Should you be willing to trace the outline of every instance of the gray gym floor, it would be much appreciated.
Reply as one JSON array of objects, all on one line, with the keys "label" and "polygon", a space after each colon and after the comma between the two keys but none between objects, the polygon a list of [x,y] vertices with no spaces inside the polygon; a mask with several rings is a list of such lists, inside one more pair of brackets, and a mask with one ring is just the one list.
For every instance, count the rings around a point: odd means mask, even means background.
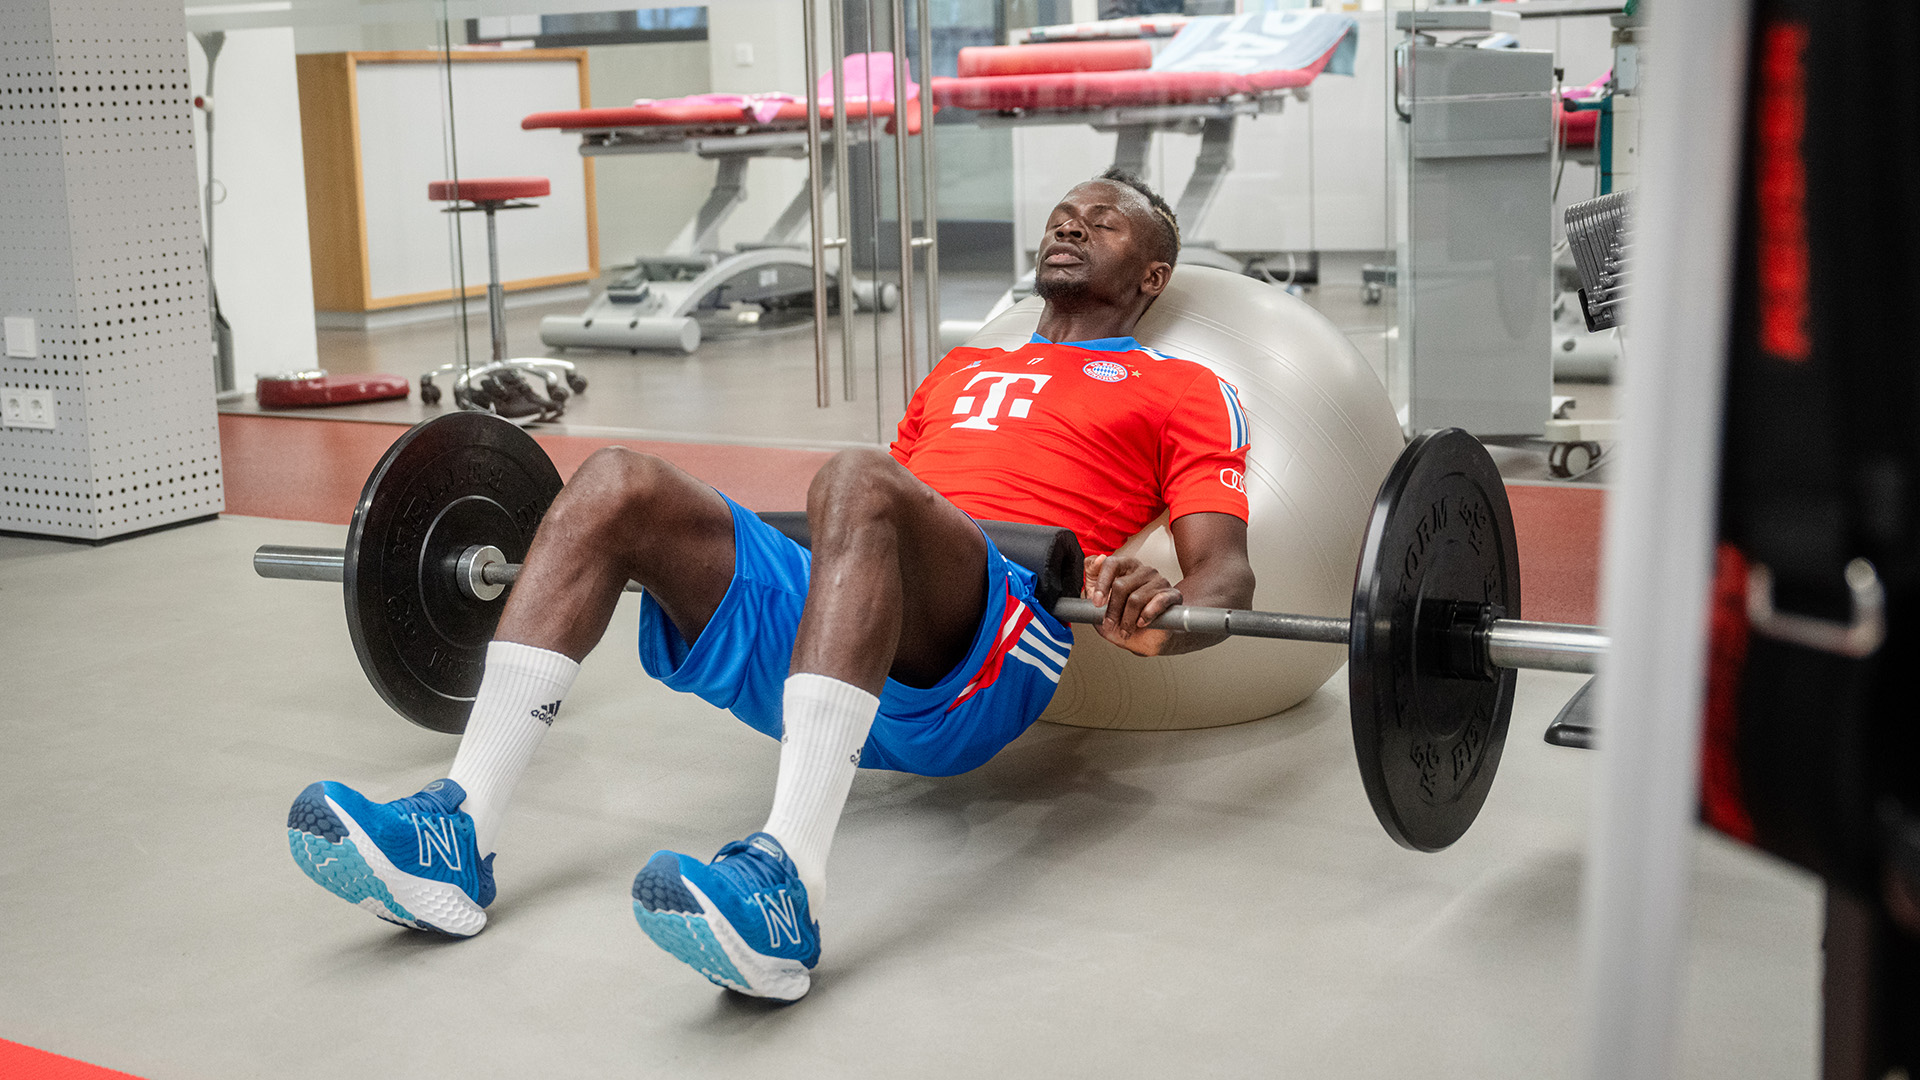
[{"label": "gray gym floor", "polygon": [[[96,548],[0,537],[0,822],[0,1037],[156,1079],[361,1076],[532,1077],[1414,1076],[1528,1080],[1568,1075],[1576,1025],[1580,882],[1594,754],[1546,746],[1538,735],[1581,679],[1524,672],[1500,778],[1473,832],[1437,856],[1397,849],[1373,822],[1352,760],[1342,676],[1286,715],[1212,731],[1130,734],[1038,726],[985,768],[947,781],[868,772],[857,780],[834,854],[822,966],[808,1000],[776,1008],[724,994],[653,947],[632,923],[630,877],[656,847],[704,853],[759,826],[770,796],[777,747],[721,713],[649,682],[632,653],[633,597],[584,671],[520,791],[501,839],[492,926],[476,939],[453,943],[382,924],[309,883],[288,857],[283,825],[289,802],[308,781],[340,778],[381,799],[408,793],[446,770],[455,740],[398,721],[359,675],[335,586],[256,579],[247,557],[262,542],[339,546],[343,527],[230,517]],[[1736,1080],[1811,1077],[1816,1069],[1820,892],[1807,876],[1702,833],[1698,848],[1680,1076]]]}]

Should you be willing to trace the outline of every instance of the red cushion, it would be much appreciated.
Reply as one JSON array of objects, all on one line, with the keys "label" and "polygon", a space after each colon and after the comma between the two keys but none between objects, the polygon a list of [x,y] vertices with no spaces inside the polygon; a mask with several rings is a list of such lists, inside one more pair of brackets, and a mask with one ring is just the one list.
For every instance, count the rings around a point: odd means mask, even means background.
[{"label": "red cushion", "polygon": [[435,181],[429,183],[429,199],[436,201],[465,200],[475,202],[501,202],[516,199],[546,196],[550,194],[550,181],[543,177],[508,177],[504,178],[464,179],[456,181]]},{"label": "red cushion", "polygon": [[963,48],[959,51],[957,72],[960,77],[1119,70],[1143,70],[1151,67],[1153,56],[1152,47],[1144,40],[1039,44],[1015,46],[976,46]]},{"label": "red cushion", "polygon": [[[807,111],[804,102],[782,104],[775,118],[763,126],[735,105],[652,105],[541,112],[526,116],[520,124],[525,131],[548,128],[566,131],[594,131],[650,127],[738,128],[743,126],[781,128],[804,127]],[[893,102],[848,102],[848,120],[863,120],[870,108],[875,116],[892,117]],[[908,112],[910,134],[920,130],[921,113],[916,100]],[[831,102],[822,101],[821,112],[823,120],[830,120],[833,114]]]},{"label": "red cushion", "polygon": [[[1335,50],[1331,49],[1306,68],[1256,72],[1245,75],[1222,72],[1172,72],[1129,70],[1105,70],[1042,74],[991,75],[933,80],[932,93],[937,106],[982,110],[1041,109],[1065,110],[1200,103],[1243,94],[1254,94],[1307,86],[1325,69]],[[1037,49],[1043,46],[1025,46],[1016,48]]]},{"label": "red cushion", "polygon": [[1596,145],[1600,114],[1595,108],[1575,112],[1566,110],[1566,101],[1571,100],[1597,100],[1606,93],[1612,74],[1610,70],[1583,87],[1563,89],[1562,94],[1562,121],[1564,145],[1569,148],[1591,148]]},{"label": "red cushion", "polygon": [[1030,109],[1076,109],[1194,103],[1220,99],[1249,91],[1243,76],[1218,72],[1101,71],[1051,74],[995,76],[934,80],[932,91],[937,105],[980,110]]}]

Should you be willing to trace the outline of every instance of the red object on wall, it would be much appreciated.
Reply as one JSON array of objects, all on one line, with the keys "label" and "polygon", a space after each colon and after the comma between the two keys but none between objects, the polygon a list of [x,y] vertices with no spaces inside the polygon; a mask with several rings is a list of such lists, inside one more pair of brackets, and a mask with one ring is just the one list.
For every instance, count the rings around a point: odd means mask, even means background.
[{"label": "red object on wall", "polygon": [[1747,563],[1739,549],[1723,542],[1718,550],[1712,602],[1707,696],[1702,746],[1702,813],[1708,824],[1731,837],[1750,843],[1755,840],[1755,827],[1745,802],[1736,755],[1740,685],[1746,658],[1749,629],[1746,607]]},{"label": "red object on wall", "polygon": [[290,408],[335,405],[407,397],[412,389],[407,377],[384,374],[362,374],[330,375],[321,370],[281,376],[260,376],[256,383],[256,398],[262,408]]},{"label": "red object on wall", "polygon": [[1806,172],[1802,149],[1806,118],[1805,53],[1809,32],[1803,24],[1780,22],[1767,26],[1761,36],[1757,74],[1758,94],[1755,131],[1754,185],[1757,201],[1757,267],[1759,279],[1759,337],[1762,350],[1778,359],[1800,363],[1810,358],[1812,347],[1809,325],[1810,254],[1806,215]]}]

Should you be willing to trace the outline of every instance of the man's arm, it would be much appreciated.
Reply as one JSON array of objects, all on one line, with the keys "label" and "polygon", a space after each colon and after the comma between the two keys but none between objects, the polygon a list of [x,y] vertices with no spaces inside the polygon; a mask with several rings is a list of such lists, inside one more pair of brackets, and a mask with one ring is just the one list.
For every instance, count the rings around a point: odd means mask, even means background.
[{"label": "man's arm", "polygon": [[1085,587],[1088,600],[1107,606],[1107,619],[1096,627],[1101,636],[1121,647],[1143,656],[1170,655],[1195,651],[1225,640],[1225,635],[1197,634],[1142,628],[1169,607],[1182,604],[1246,609],[1252,604],[1255,581],[1248,555],[1246,522],[1230,514],[1203,511],[1174,518],[1169,528],[1180,564],[1187,572],[1176,587],[1157,571],[1131,556],[1092,556],[1085,561]]}]

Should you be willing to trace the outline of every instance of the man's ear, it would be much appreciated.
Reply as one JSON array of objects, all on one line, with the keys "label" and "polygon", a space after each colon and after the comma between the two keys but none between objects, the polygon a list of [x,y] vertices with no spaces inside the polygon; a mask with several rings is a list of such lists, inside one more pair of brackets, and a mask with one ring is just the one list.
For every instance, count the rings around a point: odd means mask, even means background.
[{"label": "man's ear", "polygon": [[1157,298],[1168,285],[1173,268],[1172,264],[1160,261],[1155,261],[1150,263],[1141,283],[1141,291],[1150,298]]}]

